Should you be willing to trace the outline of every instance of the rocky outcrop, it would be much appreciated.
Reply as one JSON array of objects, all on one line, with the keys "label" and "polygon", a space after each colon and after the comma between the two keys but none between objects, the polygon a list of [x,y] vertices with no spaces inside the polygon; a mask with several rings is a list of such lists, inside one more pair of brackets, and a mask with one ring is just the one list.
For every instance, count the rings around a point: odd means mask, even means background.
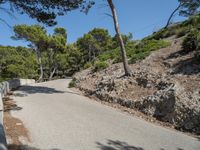
[{"label": "rocky outcrop", "polygon": [[[94,72],[90,69],[85,70],[76,74],[75,76],[77,83],[77,87],[88,95],[92,95],[98,97],[100,100],[112,103],[116,103],[129,108],[138,110],[149,116],[155,117],[157,119],[172,124],[178,129],[193,132],[200,134],[200,70],[199,65],[193,64],[192,59],[192,53],[182,55],[180,48],[181,41],[177,41],[175,47],[172,43],[172,46],[167,48],[161,49],[152,53],[151,55],[141,62],[139,62],[130,66],[134,72],[132,77],[124,77],[123,75],[122,64],[113,64],[108,68],[99,72]],[[190,67],[190,72],[186,72],[189,65]],[[177,57],[174,57],[175,53]]]}]

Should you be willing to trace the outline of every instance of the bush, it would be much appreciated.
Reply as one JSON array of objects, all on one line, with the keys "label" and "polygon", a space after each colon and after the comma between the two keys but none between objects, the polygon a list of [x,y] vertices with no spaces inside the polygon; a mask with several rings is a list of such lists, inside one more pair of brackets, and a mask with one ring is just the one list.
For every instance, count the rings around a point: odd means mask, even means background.
[{"label": "bush", "polygon": [[76,79],[74,77],[70,82],[68,86],[70,88],[72,88],[76,86]]},{"label": "bush", "polygon": [[99,71],[107,68],[109,65],[107,62],[103,61],[97,61],[99,62],[95,62],[94,66],[94,70],[97,71]]},{"label": "bush", "polygon": [[198,46],[198,37],[200,33],[199,32],[197,29],[193,28],[190,32],[185,38],[183,41],[182,46],[183,50],[186,52],[188,52],[196,50]]},{"label": "bush", "polygon": [[200,61],[200,31],[197,29],[193,28],[190,33],[186,36],[182,44],[182,47],[185,52],[188,52],[195,51],[194,54],[195,58],[199,63]]},{"label": "bush", "polygon": [[129,61],[130,64],[136,63],[137,61],[145,59],[148,55],[149,57],[150,51],[147,52],[139,53],[132,56],[130,60]]},{"label": "bush", "polygon": [[153,33],[154,34],[150,36],[145,39],[151,40],[154,39],[154,40],[158,40],[172,36],[176,34],[175,30],[173,29],[176,27],[169,27],[171,28],[163,29],[162,29],[158,31]]},{"label": "bush", "polygon": [[195,51],[197,51],[195,53],[195,57],[198,62],[200,62],[200,33],[197,40],[198,44],[197,47]]},{"label": "bush", "polygon": [[87,69],[91,67],[92,67],[92,63],[90,62],[86,62],[88,63],[84,64],[83,69]]},{"label": "bush", "polygon": [[182,27],[184,28],[180,28],[176,30],[176,37],[178,37],[178,38],[186,35],[189,31],[187,27]]},{"label": "bush", "polygon": [[130,58],[129,63],[135,63],[140,60],[145,59],[151,52],[152,51],[157,50],[161,48],[164,48],[170,45],[170,43],[163,40],[153,40],[155,39],[151,40],[145,39],[141,41],[140,40],[140,44],[139,42],[135,47],[135,49],[133,49],[132,54],[128,57]]},{"label": "bush", "polygon": [[195,54],[195,57],[198,62],[200,62],[200,49],[199,47]]}]

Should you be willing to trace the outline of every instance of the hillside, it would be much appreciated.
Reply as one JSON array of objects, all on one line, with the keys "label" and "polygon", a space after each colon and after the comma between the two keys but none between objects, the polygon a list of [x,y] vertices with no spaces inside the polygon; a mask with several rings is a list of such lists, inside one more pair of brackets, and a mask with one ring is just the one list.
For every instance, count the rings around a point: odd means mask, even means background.
[{"label": "hillside", "polygon": [[[103,101],[116,104],[142,112],[148,116],[152,116],[161,121],[169,123],[177,129],[192,132],[196,134],[200,134],[200,69],[199,62],[193,57],[196,55],[196,51],[184,51],[182,44],[189,31],[185,31],[180,37],[180,31],[185,23],[184,21],[181,25],[179,24],[173,29],[171,27],[164,31],[165,32],[174,31],[170,34],[162,38],[164,41],[172,43],[171,45],[151,52],[149,56],[147,55],[145,59],[130,65],[133,72],[133,77],[124,77],[123,74],[122,63],[118,63],[116,64],[110,63],[109,67],[105,69],[97,71],[92,67],[77,73],[74,76],[73,84],[87,95],[90,96],[94,96]],[[163,35],[163,29],[153,35],[146,38],[147,39],[151,39],[162,32]],[[173,30],[178,29],[179,34]],[[190,20],[186,22],[192,21]]]}]

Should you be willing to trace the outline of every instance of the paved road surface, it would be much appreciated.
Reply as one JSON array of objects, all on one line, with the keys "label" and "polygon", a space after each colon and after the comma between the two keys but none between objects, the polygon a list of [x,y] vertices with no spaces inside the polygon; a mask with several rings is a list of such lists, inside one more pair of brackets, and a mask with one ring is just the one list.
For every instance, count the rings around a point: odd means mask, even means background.
[{"label": "paved road surface", "polygon": [[21,111],[13,111],[12,115],[22,120],[29,131],[32,141],[31,143],[24,143],[37,150],[200,150],[200,142],[196,139],[180,133],[158,126],[152,124],[140,119],[128,115],[115,109],[101,104],[95,101],[90,100],[87,98],[79,95],[67,88],[69,80],[58,80],[54,81],[26,86],[19,89],[16,93],[15,100],[19,106],[23,108]]}]

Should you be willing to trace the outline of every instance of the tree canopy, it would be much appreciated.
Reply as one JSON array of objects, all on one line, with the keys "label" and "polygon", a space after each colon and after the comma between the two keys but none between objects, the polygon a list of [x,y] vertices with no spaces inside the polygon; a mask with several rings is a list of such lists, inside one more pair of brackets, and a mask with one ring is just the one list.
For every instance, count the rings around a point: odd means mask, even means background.
[{"label": "tree canopy", "polygon": [[0,6],[7,3],[10,7],[9,11],[10,9],[13,13],[15,11],[21,14],[25,14],[24,13],[28,15],[32,18],[37,19],[37,21],[42,22],[47,25],[52,26],[56,24],[57,23],[55,19],[57,16],[61,16],[72,10],[76,9],[80,9],[83,12],[87,13],[89,9],[93,4],[94,6],[94,1],[86,0],[0,0]]},{"label": "tree canopy", "polygon": [[178,0],[181,6],[179,11],[179,15],[188,17],[189,16],[199,13],[200,4],[200,0]]}]

